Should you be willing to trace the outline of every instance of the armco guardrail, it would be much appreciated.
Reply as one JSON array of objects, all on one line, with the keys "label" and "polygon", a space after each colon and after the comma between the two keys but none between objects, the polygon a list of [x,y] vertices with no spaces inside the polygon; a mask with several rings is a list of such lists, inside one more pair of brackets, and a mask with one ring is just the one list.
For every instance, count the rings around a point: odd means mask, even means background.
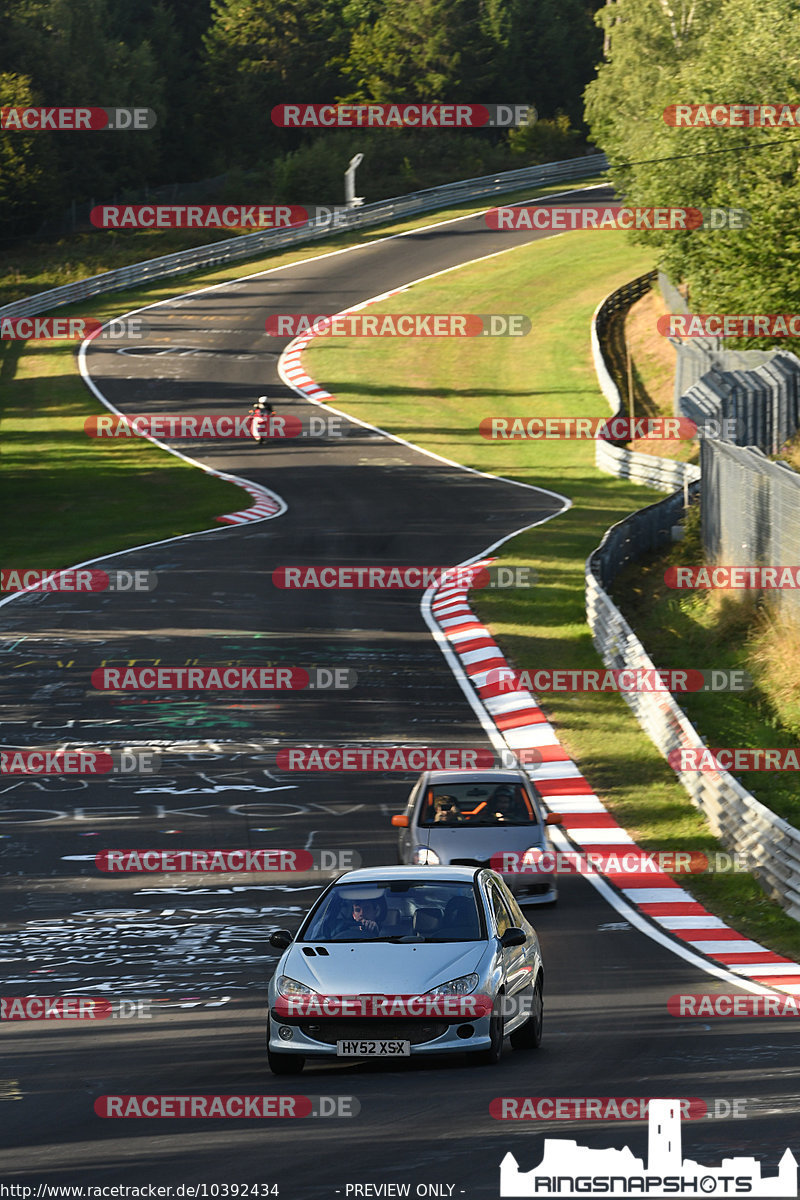
[{"label": "armco guardrail", "polygon": [[[705,815],[711,829],[728,850],[746,855],[762,888],[795,919],[800,921],[800,831],[772,812],[726,772],[685,771],[676,773],[695,806]],[[599,548],[588,558],[585,570],[587,619],[596,649],[607,668],[655,668],[655,664],[607,592],[620,569],[643,554],[657,550],[671,541],[671,529],[680,517],[684,502],[682,492],[678,492],[629,516],[607,531]],[[646,733],[665,757],[674,749],[703,747],[705,742],[669,692],[621,693]],[[676,468],[691,482],[690,493],[695,496],[701,488],[700,468],[625,451],[607,443],[597,442],[596,465],[618,476],[632,464],[635,471],[627,476],[643,483],[636,460],[649,459],[653,472],[663,467]],[[597,331],[597,318],[605,300],[592,320],[592,344],[598,380],[616,416],[623,402],[604,359]],[[600,454],[607,456],[609,465],[601,465]]]},{"label": "armco guardrail", "polygon": [[[700,478],[700,467],[642,453],[599,439],[595,443],[595,466],[606,473],[663,491],[672,492]],[[601,389],[609,404],[613,417],[626,413],[624,401],[611,372],[604,348],[604,340],[613,317],[626,309],[649,290],[659,273],[652,271],[624,285],[603,300],[593,314],[591,325],[591,341],[594,366]]]},{"label": "armco guardrail", "polygon": [[[781,904],[793,918],[800,921],[800,831],[770,811],[726,771],[713,772],[687,771],[676,773],[695,806],[705,815],[711,829],[729,851],[745,854],[766,894]],[[665,529],[677,519],[683,498],[678,495],[663,500],[613,526],[586,564],[586,610],[594,643],[606,667],[654,669],[654,663],[605,590],[621,565],[636,555],[627,552],[639,538],[630,529],[645,513],[652,529]],[[670,692],[621,693],[644,730],[665,757],[672,751],[683,748],[702,748],[705,744]]]},{"label": "armco guardrail", "polygon": [[296,229],[263,231],[209,244],[114,270],[13,302],[0,309],[0,315],[6,317],[29,316],[108,292],[121,290],[157,279],[183,274],[202,268],[245,259],[265,250],[277,249],[327,237],[332,233],[367,227],[469,200],[497,195],[521,188],[563,180],[577,179],[606,169],[608,164],[604,153],[541,165],[451,183],[352,209],[345,216],[345,223],[333,228],[327,223],[310,223]]}]

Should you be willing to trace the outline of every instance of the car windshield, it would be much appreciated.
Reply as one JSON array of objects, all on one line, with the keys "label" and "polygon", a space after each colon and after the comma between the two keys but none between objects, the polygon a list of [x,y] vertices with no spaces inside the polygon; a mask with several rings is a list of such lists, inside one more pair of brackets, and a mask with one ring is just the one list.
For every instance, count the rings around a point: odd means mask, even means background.
[{"label": "car windshield", "polygon": [[348,942],[359,941],[410,942],[462,942],[486,939],[484,922],[471,882],[433,881],[427,882],[383,882],[336,885],[320,902],[307,927],[298,940],[302,942]]},{"label": "car windshield", "polygon": [[524,787],[520,783],[488,781],[438,784],[429,786],[421,803],[419,824],[424,827],[454,826],[461,827],[497,827],[507,825],[535,825],[540,822]]}]

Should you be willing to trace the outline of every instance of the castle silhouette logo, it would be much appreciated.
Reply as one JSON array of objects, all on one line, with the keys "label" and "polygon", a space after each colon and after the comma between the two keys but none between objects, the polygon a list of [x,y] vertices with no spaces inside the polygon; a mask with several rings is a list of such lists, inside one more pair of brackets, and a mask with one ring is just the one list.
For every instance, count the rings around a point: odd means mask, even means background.
[{"label": "castle silhouette logo", "polygon": [[635,1158],[629,1148],[597,1150],[579,1146],[575,1140],[545,1138],[541,1165],[527,1172],[521,1172],[513,1155],[507,1152],[500,1166],[500,1196],[549,1198],[584,1197],[588,1195],[656,1197],[711,1196],[798,1197],[797,1161],[788,1147],[780,1161],[777,1175],[762,1179],[760,1161],[751,1157],[725,1158],[719,1167],[706,1168],[691,1159],[682,1159],[680,1101],[676,1099],[652,1099],[649,1106],[648,1162]]}]

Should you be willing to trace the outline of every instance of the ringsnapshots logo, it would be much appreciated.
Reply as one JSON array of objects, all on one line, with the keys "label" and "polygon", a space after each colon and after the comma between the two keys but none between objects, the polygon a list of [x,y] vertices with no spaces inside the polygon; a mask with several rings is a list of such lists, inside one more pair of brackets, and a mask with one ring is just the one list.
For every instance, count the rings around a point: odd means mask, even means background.
[{"label": "ringsnapshots logo", "polygon": [[80,341],[91,339],[100,341],[141,340],[149,334],[149,327],[143,319],[138,317],[126,317],[103,322],[96,317],[36,317],[0,318],[0,341],[22,340],[27,341]]},{"label": "ringsnapshots logo", "polygon": [[119,1094],[101,1096],[94,1103],[94,1113],[100,1118],[163,1118],[194,1119],[228,1118],[279,1119],[324,1118],[354,1118],[361,1110],[360,1102],[355,1096],[307,1095],[249,1095],[227,1094],[182,1095],[149,1094],[143,1095]]},{"label": "ringsnapshots logo", "polygon": [[658,333],[669,338],[704,338],[719,337],[726,338],[777,337],[794,338],[800,337],[800,314],[664,314],[656,322]]},{"label": "ringsnapshots logo", "polygon": [[137,569],[128,571],[118,570],[81,569],[77,568],[61,570],[29,568],[1,568],[0,573],[0,592],[48,592],[81,593],[96,592],[145,593],[154,591],[158,582],[157,573],[149,570]]},{"label": "ringsnapshots logo", "polygon": [[749,226],[751,217],[747,210],[736,208],[665,207],[661,208],[606,205],[602,207],[584,206],[551,206],[543,204],[535,206],[514,206],[493,208],[486,212],[484,218],[488,229],[499,231],[543,231],[610,230],[687,232],[698,231],[743,230]]},{"label": "ringsnapshots logo", "polygon": [[800,105],[779,102],[770,104],[676,104],[667,106],[663,111],[663,120],[667,126],[689,128],[794,128],[800,125]]},{"label": "ringsnapshots logo", "polygon": [[298,565],[277,567],[270,577],[274,587],[284,590],[426,590],[430,587],[451,588],[455,591],[476,589],[527,588],[535,586],[539,578],[532,568],[518,566],[514,567],[497,564],[483,564],[474,567],[464,566],[451,567],[429,566],[340,566]]},{"label": "ringsnapshots logo", "polygon": [[595,1149],[578,1145],[575,1140],[548,1137],[544,1142],[540,1164],[527,1172],[521,1171],[515,1155],[507,1152],[500,1165],[500,1197],[566,1198],[599,1195],[606,1197],[646,1196],[651,1197],[697,1197],[702,1195],[780,1197],[797,1197],[797,1160],[788,1148],[781,1158],[776,1175],[763,1177],[761,1161],[754,1157],[735,1156],[722,1159],[720,1166],[706,1167],[691,1159],[683,1159],[681,1122],[682,1102],[679,1098],[660,1099],[652,1098],[648,1108],[648,1162],[634,1156],[629,1147],[618,1150],[609,1148]]},{"label": "ringsnapshots logo", "polygon": [[453,314],[409,313],[375,314],[353,312],[335,315],[321,314],[274,314],[266,319],[265,329],[268,336],[283,338],[309,334],[319,337],[473,338],[484,336],[522,337],[528,335],[532,328],[532,320],[523,314]]},{"label": "ringsnapshots logo", "polygon": [[721,669],[704,670],[696,669],[619,668],[573,670],[565,669],[515,670],[509,667],[492,668],[487,672],[484,686],[492,690],[487,694],[498,695],[527,691],[535,693],[570,692],[659,692],[664,693],[745,691],[753,687],[753,678],[745,670]]},{"label": "ringsnapshots logo", "polygon": [[257,873],[261,874],[311,872],[349,871],[361,867],[361,856],[354,850],[313,849],[226,849],[160,850],[156,849],[110,850],[101,851],[94,857],[97,869],[105,873]]},{"label": "ringsnapshots logo", "polygon": [[117,668],[101,667],[93,671],[91,677],[92,687],[99,691],[249,691],[260,691],[349,690],[357,686],[357,674],[354,669],[345,667],[326,668],[320,667],[230,667],[224,668],[168,667]]},{"label": "ringsnapshots logo", "polygon": [[58,775],[130,775],[135,774],[152,775],[160,773],[161,757],[157,752],[149,750],[130,750],[98,751],[86,749],[58,750],[36,749],[7,749],[0,751],[0,775],[27,776]]},{"label": "ringsnapshots logo", "polygon": [[2,107],[0,111],[0,130],[15,130],[20,132],[97,131],[140,131],[154,128],[157,121],[156,113],[151,108],[50,107]]},{"label": "ringsnapshots logo", "polygon": [[312,414],[304,416],[250,413],[245,415],[220,414],[210,415],[175,414],[143,414],[135,416],[108,414],[86,418],[83,430],[91,439],[127,438],[144,438],[189,440],[210,439],[249,439],[256,436],[264,440],[338,439],[343,437],[342,417]]},{"label": "ringsnapshots logo", "polygon": [[283,128],[303,129],[350,128],[405,128],[424,129],[501,128],[517,127],[535,123],[537,116],[536,110],[531,104],[415,103],[361,103],[339,104],[285,103],[272,107],[271,118],[274,125]]}]

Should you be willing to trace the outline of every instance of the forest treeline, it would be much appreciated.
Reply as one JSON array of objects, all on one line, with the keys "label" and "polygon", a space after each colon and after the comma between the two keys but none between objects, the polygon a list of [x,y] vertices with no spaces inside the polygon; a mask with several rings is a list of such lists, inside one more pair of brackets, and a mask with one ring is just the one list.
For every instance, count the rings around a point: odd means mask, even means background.
[{"label": "forest treeline", "polygon": [[[144,197],[164,185],[222,178],[220,199],[341,203],[343,170],[356,150],[365,154],[357,190],[371,200],[456,178],[569,156],[582,151],[582,94],[601,55],[602,33],[594,21],[598,0],[147,0],[7,0],[0,12],[0,106],[139,106],[155,110],[159,122],[150,132],[0,132],[0,238],[30,233],[79,204]],[[410,100],[529,103],[541,119],[532,129],[516,133],[347,130],[318,133],[278,129],[269,116],[276,103]],[[216,199],[211,185],[203,198]]]}]

